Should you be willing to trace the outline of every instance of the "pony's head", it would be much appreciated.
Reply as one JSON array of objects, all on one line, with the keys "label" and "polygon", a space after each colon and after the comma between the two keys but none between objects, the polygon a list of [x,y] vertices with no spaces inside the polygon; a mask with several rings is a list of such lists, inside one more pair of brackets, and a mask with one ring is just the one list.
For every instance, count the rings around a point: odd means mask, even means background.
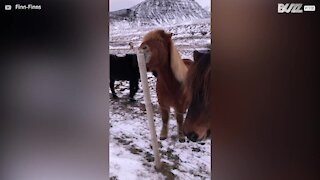
[{"label": "pony's head", "polygon": [[185,121],[183,127],[184,134],[192,141],[199,141],[207,138],[210,134],[210,119],[213,118],[209,116],[210,107],[209,109],[210,79],[211,74],[210,59],[210,53],[203,53],[195,52],[194,57],[197,59],[194,59],[194,63],[189,69],[186,82],[184,86],[184,92],[188,106],[189,106]]},{"label": "pony's head", "polygon": [[158,70],[167,66],[171,67],[173,73],[176,78],[179,82],[183,82],[186,76],[187,68],[183,62],[179,53],[171,39],[173,33],[168,33],[161,29],[157,29],[147,33],[144,37],[142,42],[139,48],[138,47],[139,52],[144,54],[147,68],[151,71],[157,72]]},{"label": "pony's head", "polygon": [[172,33],[167,33],[163,30],[159,29],[157,29],[147,33],[144,37],[142,42],[139,48],[139,52],[144,54],[147,65],[147,66],[151,71],[163,66],[163,65],[168,64],[169,58],[168,60],[169,52],[168,48],[170,45]]}]

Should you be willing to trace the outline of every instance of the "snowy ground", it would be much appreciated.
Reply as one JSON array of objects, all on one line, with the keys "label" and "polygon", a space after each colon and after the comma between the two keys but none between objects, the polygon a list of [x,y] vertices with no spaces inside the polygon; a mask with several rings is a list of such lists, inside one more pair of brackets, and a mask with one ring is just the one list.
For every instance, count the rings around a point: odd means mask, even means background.
[{"label": "snowy ground", "polygon": [[[170,120],[169,137],[167,140],[159,141],[160,148],[161,160],[164,164],[164,168],[158,173],[154,168],[154,158],[151,146],[150,136],[143,97],[142,87],[140,82],[140,88],[135,97],[137,102],[129,102],[128,96],[129,92],[128,86],[128,82],[124,81],[120,82],[116,82],[116,88],[119,99],[110,99],[110,121],[111,125],[110,132],[110,177],[113,179],[122,179],[120,180],[135,179],[139,180],[146,179],[181,179],[185,180],[190,179],[210,179],[211,153],[210,155],[211,143],[209,139],[201,143],[194,143],[188,140],[184,143],[180,143],[177,139],[177,128],[173,113],[171,113]],[[158,138],[162,123],[155,90],[155,85],[156,81],[152,74],[148,74],[148,79],[151,92],[152,103],[154,107],[155,115],[155,124]]]},{"label": "snowy ground", "polygon": [[[110,146],[110,179],[129,180],[141,180],[146,179],[150,180],[167,179],[181,179],[183,180],[210,179],[211,159],[211,144],[210,139],[200,143],[195,143],[187,141],[181,144],[177,139],[177,125],[172,111],[171,110],[169,125],[169,135],[168,139],[161,141],[159,140],[161,160],[163,164],[163,168],[159,171],[154,170],[154,158],[151,146],[150,136],[145,108],[141,83],[139,85],[139,90],[135,96],[136,102],[130,102],[128,98],[129,92],[129,83],[126,81],[116,81],[115,88],[119,99],[110,98]],[[173,39],[182,55],[182,57],[192,59],[192,53],[194,49],[199,49],[204,48],[210,43],[210,25],[207,20],[193,22],[187,22],[163,28],[174,33]],[[119,26],[115,27],[110,27],[110,53],[121,55],[129,52],[128,47],[128,41],[132,41],[137,46],[141,41],[142,36],[147,32],[154,28],[143,28],[126,30],[125,26]],[[158,138],[162,123],[155,90],[156,79],[153,75],[148,73],[148,78],[151,95],[151,99],[155,115],[154,119]],[[209,32],[203,36],[201,32]]]}]

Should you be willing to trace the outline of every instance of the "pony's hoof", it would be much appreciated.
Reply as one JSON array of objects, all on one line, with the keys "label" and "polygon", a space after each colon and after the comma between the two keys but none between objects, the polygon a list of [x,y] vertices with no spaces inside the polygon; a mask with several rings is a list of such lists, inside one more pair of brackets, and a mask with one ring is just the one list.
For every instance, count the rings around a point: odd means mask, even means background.
[{"label": "pony's hoof", "polygon": [[130,102],[135,102],[137,101],[133,98],[130,98]]},{"label": "pony's hoof", "polygon": [[168,138],[166,137],[160,137],[160,140],[164,140]]},{"label": "pony's hoof", "polygon": [[185,138],[184,137],[180,137],[179,140],[179,142],[184,143],[185,142]]}]

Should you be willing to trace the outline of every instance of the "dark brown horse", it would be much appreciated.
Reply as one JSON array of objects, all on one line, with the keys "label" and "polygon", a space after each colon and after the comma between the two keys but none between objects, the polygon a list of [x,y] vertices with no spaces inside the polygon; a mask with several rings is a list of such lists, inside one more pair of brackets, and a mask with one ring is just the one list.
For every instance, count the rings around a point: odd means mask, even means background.
[{"label": "dark brown horse", "polygon": [[193,62],[190,60],[182,60],[179,53],[174,44],[171,38],[172,34],[160,29],[156,29],[147,33],[144,37],[142,43],[139,48],[139,51],[143,53],[146,59],[146,65],[149,70],[156,73],[157,77],[156,91],[161,111],[163,125],[160,134],[160,139],[162,140],[167,138],[168,134],[168,128],[169,112],[171,107],[174,108],[178,127],[178,131],[179,141],[181,142],[185,141],[182,127],[183,125],[183,114],[186,110],[187,105],[185,99],[183,92],[183,84],[186,78],[188,67]]},{"label": "dark brown horse", "polygon": [[188,71],[186,83],[184,85],[184,95],[185,93],[187,103],[189,107],[183,127],[184,134],[192,141],[200,141],[207,138],[210,134],[210,122],[211,118],[208,114],[209,110],[210,88],[209,90],[210,82],[211,70],[210,55],[210,51],[202,52],[194,51],[194,62]]}]

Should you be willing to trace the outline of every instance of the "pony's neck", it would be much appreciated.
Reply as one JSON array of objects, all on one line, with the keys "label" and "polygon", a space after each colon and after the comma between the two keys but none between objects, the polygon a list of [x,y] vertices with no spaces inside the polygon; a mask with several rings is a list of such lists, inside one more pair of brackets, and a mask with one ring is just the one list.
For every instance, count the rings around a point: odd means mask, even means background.
[{"label": "pony's neck", "polygon": [[181,83],[184,82],[187,74],[187,70],[188,70],[186,66],[181,58],[181,57],[177,49],[171,40],[170,51],[170,66],[175,78]]},{"label": "pony's neck", "polygon": [[169,64],[162,68],[158,69],[157,74],[157,86],[162,86],[162,87],[170,92],[173,90],[171,89],[180,89],[182,84],[176,79],[174,74]]},{"label": "pony's neck", "polygon": [[172,70],[170,65],[168,64],[166,65],[165,65],[161,68],[159,70],[159,77],[162,77],[160,78],[166,81],[164,82],[170,81],[174,81],[178,83],[180,82],[176,79],[174,74]]}]

